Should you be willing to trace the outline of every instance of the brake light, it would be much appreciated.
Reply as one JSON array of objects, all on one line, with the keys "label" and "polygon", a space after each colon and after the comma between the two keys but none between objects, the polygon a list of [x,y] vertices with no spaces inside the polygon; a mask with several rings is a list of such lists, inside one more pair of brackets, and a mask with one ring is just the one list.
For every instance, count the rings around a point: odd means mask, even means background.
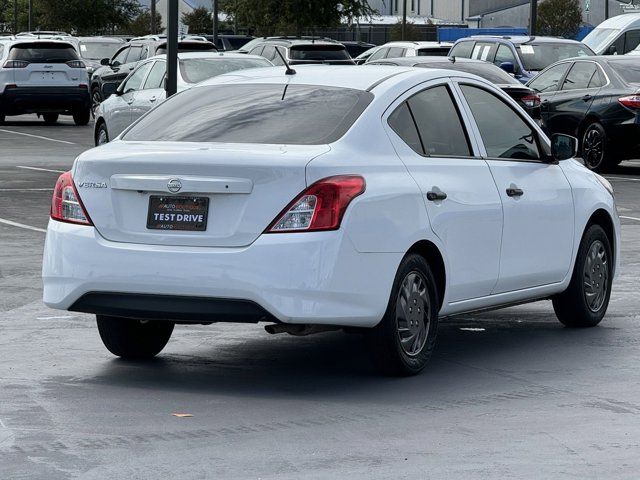
[{"label": "brake light", "polygon": [[365,191],[365,181],[363,177],[355,175],[343,175],[325,178],[313,184],[300,194],[281,212],[267,229],[265,233],[283,233],[317,231],[335,230],[339,228],[345,212],[351,201]]},{"label": "brake light", "polygon": [[64,172],[58,179],[55,186],[51,206],[51,217],[52,219],[64,222],[85,225],[93,225],[83,205],[73,182],[71,172]]},{"label": "brake light", "polygon": [[640,109],[640,95],[636,94],[628,96],[622,97],[618,99],[619,103],[626,107],[634,109]]},{"label": "brake light", "polygon": [[531,95],[527,95],[521,98],[521,101],[529,108],[535,108],[540,106],[541,104],[541,100],[538,94],[532,94]]},{"label": "brake light", "polygon": [[29,61],[19,60],[9,60],[4,63],[3,67],[6,68],[25,68],[29,65]]},{"label": "brake light", "polygon": [[79,60],[72,60],[65,63],[71,68],[81,68],[85,69],[86,67],[85,63],[83,61]]}]

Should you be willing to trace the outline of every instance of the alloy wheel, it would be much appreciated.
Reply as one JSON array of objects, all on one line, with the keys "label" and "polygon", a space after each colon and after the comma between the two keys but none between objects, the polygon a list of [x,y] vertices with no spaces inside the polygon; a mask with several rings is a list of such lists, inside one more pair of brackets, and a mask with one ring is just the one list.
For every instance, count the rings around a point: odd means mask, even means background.
[{"label": "alloy wheel", "polygon": [[411,271],[404,279],[399,290],[396,302],[396,322],[397,332],[402,350],[409,356],[416,356],[421,352],[425,345],[429,331],[431,307],[425,279],[419,272]]},{"label": "alloy wheel", "polygon": [[591,244],[585,261],[583,277],[584,295],[588,308],[594,313],[599,311],[605,302],[607,296],[609,275],[607,253],[604,245],[599,239]]},{"label": "alloy wheel", "polygon": [[98,133],[97,144],[98,146],[101,145],[108,143],[108,138],[106,130],[103,128],[101,128]]},{"label": "alloy wheel", "polygon": [[589,128],[585,134],[583,144],[583,158],[588,167],[592,169],[597,168],[602,163],[604,156],[604,138],[602,132],[596,127],[593,126]]}]

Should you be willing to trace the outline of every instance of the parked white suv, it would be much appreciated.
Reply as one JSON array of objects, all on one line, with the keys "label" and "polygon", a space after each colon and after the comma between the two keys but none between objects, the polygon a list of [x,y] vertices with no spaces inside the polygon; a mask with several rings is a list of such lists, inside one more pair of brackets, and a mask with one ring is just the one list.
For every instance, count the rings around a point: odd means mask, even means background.
[{"label": "parked white suv", "polygon": [[370,49],[358,56],[355,60],[357,64],[367,63],[380,60],[386,58],[413,57],[418,56],[447,56],[453,44],[448,42],[422,41],[393,41],[374,48]]},{"label": "parked white suv", "polygon": [[85,65],[80,59],[72,43],[48,39],[44,40],[23,36],[11,41],[0,43],[0,122],[3,122],[6,116],[33,113],[42,115],[46,123],[54,123],[60,114],[72,115],[76,125],[86,125],[90,118],[90,99],[88,87],[89,80]]},{"label": "parked white suv", "polygon": [[176,323],[242,322],[270,321],[269,330],[301,334],[340,327],[354,327],[368,336],[379,368],[394,374],[412,374],[422,370],[434,348],[439,317],[551,298],[559,321],[574,328],[598,325],[606,311],[620,250],[620,225],[610,183],[575,160],[577,139],[556,134],[550,142],[538,126],[505,92],[474,75],[448,70],[377,66],[366,68],[300,65],[292,76],[282,68],[253,69],[217,77],[175,95],[143,117],[118,140],[81,154],[55,187],[44,255],[44,301],[49,307],[96,314],[100,334],[109,351],[124,358],[147,358],[163,350]]}]

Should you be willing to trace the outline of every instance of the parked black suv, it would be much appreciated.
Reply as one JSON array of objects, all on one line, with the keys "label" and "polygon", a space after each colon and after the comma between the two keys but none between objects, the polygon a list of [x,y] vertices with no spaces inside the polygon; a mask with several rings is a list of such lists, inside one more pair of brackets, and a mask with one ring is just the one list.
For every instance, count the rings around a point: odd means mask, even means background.
[{"label": "parked black suv", "polygon": [[[105,58],[101,60],[102,67],[96,70],[91,77],[91,95],[94,108],[105,99],[116,91],[119,85],[137,65],[141,61],[156,55],[166,54],[167,44],[166,35],[150,35],[149,36],[134,38],[115,53],[111,59]],[[214,44],[201,37],[191,37],[185,36],[178,41],[178,48],[179,52],[217,50]]]},{"label": "parked black suv", "polygon": [[342,43],[327,39],[321,39],[317,40],[313,39],[286,38],[272,39],[268,38],[256,45],[248,52],[249,54],[260,55],[266,58],[276,65],[282,65],[283,63],[280,57],[276,52],[276,46],[290,65],[300,64],[319,63],[339,65],[355,65],[355,63]]}]

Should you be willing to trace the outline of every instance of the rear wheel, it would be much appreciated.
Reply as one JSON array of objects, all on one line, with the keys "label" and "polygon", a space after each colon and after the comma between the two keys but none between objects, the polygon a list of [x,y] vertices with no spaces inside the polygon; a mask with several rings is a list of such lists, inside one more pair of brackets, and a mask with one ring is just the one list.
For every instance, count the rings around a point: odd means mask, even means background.
[{"label": "rear wheel", "polygon": [[44,113],[43,116],[44,122],[47,124],[52,124],[56,123],[59,117],[59,114],[55,113]]},{"label": "rear wheel", "polygon": [[91,114],[90,108],[85,109],[73,110],[73,118],[76,125],[81,126],[87,125],[89,123]]},{"label": "rear wheel", "polygon": [[426,260],[418,254],[410,254],[404,258],[399,268],[394,281],[387,309],[382,320],[369,334],[370,344],[375,362],[380,371],[388,375],[404,376],[417,374],[425,367],[435,346],[438,318],[438,304],[435,280]]},{"label": "rear wheel", "polygon": [[108,131],[107,130],[105,122],[101,122],[98,127],[95,137],[95,145],[98,146],[108,143],[109,141]]},{"label": "rear wheel", "polygon": [[603,126],[599,122],[594,122],[586,127],[583,134],[582,141],[582,154],[585,165],[588,169],[597,172],[602,172],[612,167],[616,163],[611,160],[611,155],[609,151],[607,136]]},{"label": "rear wheel", "polygon": [[161,352],[168,342],[174,329],[174,323],[169,321],[144,321],[125,318],[97,315],[97,323],[100,336],[106,348],[115,355],[127,359],[146,359],[151,358]]},{"label": "rear wheel", "polygon": [[583,236],[578,252],[571,281],[567,290],[553,298],[553,304],[554,310],[560,322],[569,327],[592,327],[597,325],[605,315],[610,298],[613,273],[613,258],[610,242],[604,230],[598,225],[591,225]]},{"label": "rear wheel", "polygon": [[103,99],[103,97],[100,88],[96,86],[92,88],[91,98],[92,102],[92,113],[95,114],[95,112],[98,106],[102,103]]}]

